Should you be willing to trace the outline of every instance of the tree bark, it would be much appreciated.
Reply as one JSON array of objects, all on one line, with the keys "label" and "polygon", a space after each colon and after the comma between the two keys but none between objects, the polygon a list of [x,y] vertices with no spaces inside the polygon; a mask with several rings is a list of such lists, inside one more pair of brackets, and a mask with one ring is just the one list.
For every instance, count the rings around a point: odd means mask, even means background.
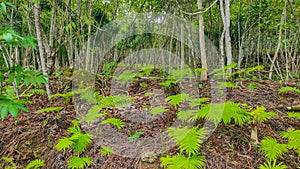
[{"label": "tree bark", "polygon": [[[37,37],[38,47],[40,56],[40,60],[42,69],[44,75],[48,75],[47,72],[46,62],[44,48],[43,43],[42,32],[40,16],[41,12],[40,5],[37,3],[35,3],[34,6],[34,19],[36,31]],[[50,97],[51,93],[49,85],[49,81],[47,77],[47,80],[46,89],[48,97]]]},{"label": "tree bark", "polygon": [[[206,69],[205,70],[201,72],[201,80],[207,80],[207,61],[206,52],[205,41],[204,28],[204,24],[203,13],[200,13],[199,16],[199,38],[200,48],[201,58],[201,62],[202,68]],[[197,2],[198,4],[198,8],[200,11],[203,7],[203,3],[202,0],[198,0]]]}]

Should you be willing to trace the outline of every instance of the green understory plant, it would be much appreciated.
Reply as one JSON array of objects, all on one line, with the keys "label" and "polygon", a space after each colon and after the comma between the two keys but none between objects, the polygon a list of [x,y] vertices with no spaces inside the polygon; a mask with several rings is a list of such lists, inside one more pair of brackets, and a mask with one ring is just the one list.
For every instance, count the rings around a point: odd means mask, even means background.
[{"label": "green understory plant", "polygon": [[205,165],[205,157],[201,155],[199,151],[201,146],[202,141],[200,140],[203,138],[203,134],[205,134],[205,129],[203,128],[199,129],[198,125],[192,128],[186,126],[184,127],[170,128],[169,127],[167,131],[169,136],[176,144],[179,148],[179,152],[176,156],[171,156],[167,155],[167,156],[160,159],[163,166],[168,169],[196,169],[203,168]]},{"label": "green understory plant", "polygon": [[[44,166],[45,166],[44,160],[37,159],[30,162],[30,163],[26,165],[26,169],[39,169]],[[14,161],[13,163],[13,159],[8,157],[2,157],[2,161],[3,160],[8,163],[9,163],[9,166],[5,166],[5,168],[3,169],[15,169],[19,168],[15,163]]]},{"label": "green understory plant", "polygon": [[61,138],[55,146],[55,148],[59,151],[63,150],[65,152],[66,149],[72,148],[75,153],[77,153],[77,155],[76,156],[72,156],[68,161],[68,168],[75,169],[81,169],[86,167],[90,165],[92,161],[92,159],[87,157],[80,157],[80,156],[92,142],[92,135],[90,134],[86,134],[82,133],[80,128],[79,125],[79,121],[75,120],[72,121],[73,125],[72,127],[68,128],[68,133],[69,133],[73,134],[69,137],[65,137]]}]

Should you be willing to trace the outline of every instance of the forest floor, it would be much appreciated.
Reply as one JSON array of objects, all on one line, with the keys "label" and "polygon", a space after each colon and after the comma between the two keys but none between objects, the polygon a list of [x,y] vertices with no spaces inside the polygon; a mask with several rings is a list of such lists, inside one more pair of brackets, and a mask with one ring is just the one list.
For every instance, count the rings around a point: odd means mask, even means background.
[{"label": "forest floor", "polygon": [[[50,101],[43,95],[35,95],[29,100],[33,100],[31,104],[26,105],[29,111],[28,113],[21,112],[16,119],[8,115],[5,120],[0,122],[0,157],[12,157],[19,168],[24,168],[31,161],[38,158],[45,160],[46,165],[44,168],[58,169],[59,168],[67,168],[67,161],[70,156],[74,154],[71,150],[63,151],[58,152],[54,147],[58,140],[63,137],[68,135],[67,130],[72,124],[72,120],[76,119],[76,113],[72,102],[67,104],[64,98],[56,98]],[[251,106],[265,106],[267,110],[277,112],[278,116],[258,125],[258,136],[260,140],[267,136],[275,137],[281,143],[287,142],[278,135],[282,131],[286,131],[290,128],[300,129],[300,120],[283,118],[288,112],[283,107],[300,104],[300,96],[293,92],[289,92],[278,94],[278,89],[286,85],[299,88],[294,81],[282,83],[271,81],[245,81],[239,81],[237,88],[227,88],[227,100],[247,104]],[[255,145],[250,142],[250,133],[251,129],[249,125],[241,126],[220,124],[212,134],[203,144],[201,148],[202,155],[206,158],[206,168],[213,169],[232,169],[242,168],[247,169],[254,168],[258,168],[260,164],[264,163],[265,159],[262,154]],[[138,158],[125,157],[115,154],[108,156],[101,156],[99,150],[101,147],[94,142],[82,155],[93,158],[93,164],[88,168],[119,169],[132,169],[136,168],[143,169],[162,168],[159,158],[164,155],[159,155],[151,162],[144,161]],[[136,123],[133,125],[126,124],[123,130],[136,130],[143,129],[144,133],[140,137],[148,137],[166,129],[166,123],[164,119],[159,119],[147,126],[141,123]],[[284,155],[279,160],[287,165],[291,168],[297,168],[300,164],[300,160],[297,155],[290,151]],[[146,89],[139,89],[142,87],[133,85],[130,93],[134,96],[134,100],[137,105],[144,104],[145,96],[138,93],[144,93]],[[51,81],[52,93],[65,93],[72,90],[71,88],[66,90],[66,85],[57,80]],[[44,108],[59,106],[65,107],[60,111],[47,113],[37,114],[36,111]],[[200,90],[200,96],[207,96],[210,86],[209,81],[201,81],[202,87]],[[255,83],[259,88],[251,90],[247,87],[250,83]],[[175,154],[177,149],[173,147],[167,152],[170,154]],[[148,84],[147,90],[157,87],[155,84]],[[3,168],[8,164],[2,161],[0,161],[0,168]]]}]

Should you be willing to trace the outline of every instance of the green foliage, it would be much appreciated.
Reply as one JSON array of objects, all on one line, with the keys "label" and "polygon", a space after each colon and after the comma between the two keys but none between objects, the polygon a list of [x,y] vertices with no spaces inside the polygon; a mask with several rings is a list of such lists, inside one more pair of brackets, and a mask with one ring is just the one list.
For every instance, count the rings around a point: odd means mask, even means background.
[{"label": "green foliage", "polygon": [[281,144],[277,142],[277,140],[271,137],[265,137],[261,142],[261,144],[259,150],[261,150],[265,156],[268,160],[273,161],[277,159],[279,157],[284,153],[288,151],[288,148],[286,144]]},{"label": "green foliage", "polygon": [[267,109],[263,106],[257,106],[255,110],[251,111],[250,114],[252,116],[252,120],[254,120],[256,122],[263,122],[277,115],[277,113],[273,112],[268,112],[264,111]]},{"label": "green foliage", "polygon": [[[72,121],[73,125],[73,126],[68,128],[68,133],[69,133],[73,134],[69,137],[65,137],[61,138],[55,146],[55,148],[59,151],[64,150],[64,151],[69,148],[73,148],[74,152],[78,153],[79,155],[83,153],[91,142],[92,142],[92,136],[89,134],[83,134],[79,126],[79,121],[75,120]],[[72,156],[68,161],[68,168],[75,168],[73,169],[81,168],[85,168],[85,167],[90,165],[92,160],[90,158],[84,157]]]},{"label": "green foliage", "polygon": [[289,92],[290,91],[295,92],[300,95],[300,90],[294,87],[286,86],[288,87],[284,87],[280,88],[278,93],[280,94],[285,92]]},{"label": "green foliage", "polygon": [[132,142],[137,138],[138,138],[145,132],[139,131],[135,133],[129,137],[129,141]]},{"label": "green foliage", "polygon": [[84,157],[80,157],[75,156],[71,157],[68,161],[68,168],[75,169],[84,169],[85,167],[90,165],[92,161],[92,159],[90,158]]},{"label": "green foliage", "polygon": [[236,76],[236,75],[240,75],[244,74],[246,76],[250,76],[251,74],[252,73],[256,71],[263,70],[264,68],[264,66],[263,65],[259,65],[257,66],[244,69],[241,69],[231,73],[228,77],[230,78]]},{"label": "green foliage", "polygon": [[111,124],[115,126],[120,130],[126,125],[123,124],[125,124],[122,120],[115,118],[109,118],[107,119],[102,121],[101,124]]},{"label": "green foliage", "polygon": [[205,157],[203,156],[199,156],[195,155],[191,157],[187,158],[179,155],[180,156],[176,156],[172,157],[171,156],[163,157],[161,159],[162,164],[165,168],[170,169],[196,169],[203,168],[205,165]]},{"label": "green foliage", "polygon": [[113,74],[113,67],[115,67],[117,63],[115,62],[110,62],[106,64],[105,63],[100,74],[103,75],[108,79],[110,79]]},{"label": "green foliage", "polygon": [[218,82],[217,84],[217,88],[221,89],[226,88],[235,88],[239,87],[235,84],[231,82]]},{"label": "green foliage", "polygon": [[44,160],[41,160],[37,159],[35,160],[30,162],[26,167],[26,169],[33,169],[31,168],[36,169],[37,169],[41,167],[45,166]]},{"label": "green foliage", "polygon": [[168,112],[168,109],[165,109],[163,106],[159,106],[151,109],[151,114],[153,115],[162,114],[160,113]]},{"label": "green foliage", "polygon": [[289,112],[287,116],[283,116],[285,117],[290,118],[295,118],[300,119],[300,113],[294,112],[290,112],[290,114]]},{"label": "green foliage", "polygon": [[179,94],[175,95],[172,95],[167,97],[166,100],[168,102],[172,105],[175,106],[179,105],[179,104],[185,100],[186,100],[190,97],[189,96],[188,94]]},{"label": "green foliage", "polygon": [[124,72],[116,77],[116,81],[117,80],[124,84],[125,83],[129,81],[133,81],[135,78],[135,73],[130,70],[125,70]]},{"label": "green foliage", "polygon": [[84,152],[89,144],[92,142],[91,138],[92,138],[90,134],[83,134],[80,129],[76,121],[73,121],[73,126],[69,128],[68,129],[68,133],[72,133],[72,136],[70,137],[65,137],[59,140],[55,147],[58,151],[64,150],[68,148],[73,148],[75,152],[80,154]]},{"label": "green foliage", "polygon": [[88,110],[88,112],[85,117],[84,121],[88,123],[90,123],[98,118],[106,116],[107,114],[106,112],[102,113],[99,113],[99,112],[102,108],[102,106],[94,105],[96,106],[94,106]]},{"label": "green foliage", "polygon": [[211,104],[207,105],[200,109],[196,115],[197,116],[192,117],[191,120],[194,121],[194,120],[204,118],[214,122],[216,124],[220,123],[222,121],[226,124],[230,124],[233,119],[234,123],[241,126],[245,123],[250,122],[251,118],[249,117],[251,117],[247,112],[247,111],[243,109],[239,103],[236,103],[228,101],[229,102]]},{"label": "green foliage", "polygon": [[64,108],[62,107],[49,107],[47,108],[41,109],[36,112],[38,114],[45,113],[54,112],[58,112],[62,110]]},{"label": "green foliage", "polygon": [[6,166],[5,169],[16,169],[17,167],[15,163],[14,163],[12,158],[6,157],[2,157],[3,160],[10,164],[10,166]]},{"label": "green foliage", "polygon": [[4,119],[7,115],[9,112],[13,117],[17,117],[17,116],[19,112],[19,110],[21,110],[25,112],[28,112],[28,109],[22,105],[5,97],[5,96],[0,95],[0,112],[2,120],[4,120]]},{"label": "green foliage", "polygon": [[65,93],[61,94],[63,93],[52,94],[50,97],[50,99],[57,98],[57,97],[61,97],[65,99],[70,98],[75,94],[72,92],[66,92],[68,93]]},{"label": "green foliage", "polygon": [[196,127],[190,128],[186,126],[187,127],[177,128],[169,128],[167,131],[169,135],[170,139],[171,137],[179,147],[181,153],[183,153],[185,151],[188,156],[190,157],[194,155],[198,154],[198,150],[200,149],[202,141],[201,140],[202,137],[204,133],[204,129],[198,129],[198,127]]},{"label": "green foliage", "polygon": [[277,164],[277,161],[276,160],[272,161],[269,160],[268,159],[266,163],[260,165],[259,168],[262,169],[287,169],[288,167],[281,162]]},{"label": "green foliage", "polygon": [[255,83],[251,83],[248,85],[248,89],[251,90],[257,89],[258,87]]},{"label": "green foliage", "polygon": [[102,156],[109,156],[113,154],[114,152],[112,148],[105,146],[101,146],[101,148],[100,152]]},{"label": "green foliage", "polygon": [[287,138],[288,140],[288,141],[287,145],[289,149],[292,149],[300,155],[300,130],[290,129],[292,130],[288,130],[290,131],[280,133],[280,134],[283,138]]}]

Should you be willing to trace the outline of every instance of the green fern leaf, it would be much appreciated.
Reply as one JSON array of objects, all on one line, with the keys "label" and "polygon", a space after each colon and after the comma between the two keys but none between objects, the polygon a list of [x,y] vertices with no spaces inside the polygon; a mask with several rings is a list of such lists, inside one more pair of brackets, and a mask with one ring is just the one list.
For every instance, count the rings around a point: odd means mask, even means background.
[{"label": "green fern leaf", "polygon": [[37,169],[41,167],[45,166],[44,160],[41,160],[37,159],[35,160],[30,162],[26,167],[26,169],[29,169],[34,168],[32,169]]},{"label": "green fern leaf", "polygon": [[260,144],[259,150],[262,151],[266,158],[267,158],[272,161],[276,160],[279,157],[284,153],[288,151],[287,146],[286,144],[281,144],[277,142],[277,140],[271,137],[265,137],[261,142],[261,146]]},{"label": "green fern leaf", "polygon": [[177,128],[169,128],[167,131],[169,135],[175,142],[179,147],[180,151],[181,152],[185,151],[188,155],[190,157],[197,154],[198,151],[201,146],[202,141],[201,140],[202,137],[204,133],[204,129],[199,129],[196,127],[190,128],[186,126],[187,127]]},{"label": "green fern leaf", "polygon": [[190,98],[186,100],[190,101],[189,102],[189,104],[192,108],[198,106],[202,106],[203,104],[204,103],[210,100],[210,98]]},{"label": "green fern leaf", "polygon": [[295,92],[300,95],[300,90],[294,87],[286,86],[288,87],[284,87],[280,88],[278,93],[280,94],[284,92],[292,91]]},{"label": "green fern leaf", "polygon": [[221,89],[226,88],[237,88],[238,86],[237,85],[232,83],[233,82],[218,82],[217,84],[217,88]]},{"label": "green fern leaf", "polygon": [[297,151],[295,152],[299,152],[300,148],[300,130],[298,130],[292,129],[292,130],[285,132],[280,133],[280,134],[283,138],[287,138],[288,140],[288,147],[289,149],[293,149]]},{"label": "green fern leaf", "polygon": [[63,137],[65,138],[60,139],[56,145],[55,144],[55,148],[59,151],[64,150],[65,152],[65,149],[69,148],[73,145],[73,141],[66,137]]},{"label": "green fern leaf", "polygon": [[113,154],[114,152],[112,148],[105,146],[101,146],[101,150],[100,151],[102,156],[109,156]]},{"label": "green fern leaf", "polygon": [[263,164],[261,164],[259,168],[262,169],[287,169],[288,167],[281,162],[277,164],[276,160],[273,161],[267,160],[267,162]]},{"label": "green fern leaf", "polygon": [[91,158],[83,157],[82,158],[80,157],[75,156],[71,157],[68,161],[68,168],[75,169],[82,169],[90,165],[92,161],[92,159]]},{"label": "green fern leaf", "polygon": [[159,106],[151,109],[151,114],[153,115],[162,114],[160,113],[168,112],[168,109],[165,109],[163,106]]},{"label": "green fern leaf", "polygon": [[188,94],[178,94],[176,95],[172,95],[166,98],[166,101],[175,106],[179,105],[179,104],[185,100],[186,100],[190,97],[189,96]]},{"label": "green fern leaf", "polygon": [[81,134],[75,134],[69,138],[72,142],[73,141],[72,147],[74,148],[74,151],[80,154],[84,152],[89,144],[92,142],[92,136],[89,134],[85,134],[79,133]]},{"label": "green fern leaf", "polygon": [[177,118],[180,120],[185,121],[189,121],[193,122],[196,118],[193,117],[197,116],[197,110],[182,110],[178,112],[177,113]]},{"label": "green fern leaf", "polygon": [[289,112],[287,116],[283,116],[285,117],[290,118],[295,118],[300,119],[300,113],[292,112],[290,112],[290,114]]},{"label": "green fern leaf", "polygon": [[101,122],[101,124],[111,124],[115,126],[120,130],[125,126],[123,121],[119,119],[115,118],[109,118]]},{"label": "green fern leaf", "polygon": [[251,117],[247,112],[247,111],[241,108],[239,103],[227,102],[226,101],[224,111],[222,117],[222,121],[223,119],[224,124],[229,124],[231,123],[231,119],[233,119],[235,124],[242,126],[243,124],[251,121]]},{"label": "green fern leaf", "polygon": [[96,105],[94,106],[90,109],[89,109],[87,114],[86,115],[84,121],[87,121],[85,122],[90,123],[98,118],[106,116],[107,114],[106,112],[104,113],[99,114],[99,111],[103,108],[100,106]]},{"label": "green fern leaf", "polygon": [[259,122],[263,122],[277,115],[277,113],[273,112],[265,112],[266,108],[263,106],[257,106],[255,110],[251,111],[250,114],[252,117],[254,121]]},{"label": "green fern leaf", "polygon": [[48,108],[41,109],[35,112],[38,114],[45,113],[53,112],[51,111],[58,112],[64,108],[62,107],[50,107]]},{"label": "green fern leaf", "polygon": [[175,157],[166,156],[168,157],[162,157],[161,160],[163,166],[168,169],[196,169],[203,168],[205,165],[205,157],[201,156],[194,155],[194,156],[188,158],[186,157],[181,156]]}]

